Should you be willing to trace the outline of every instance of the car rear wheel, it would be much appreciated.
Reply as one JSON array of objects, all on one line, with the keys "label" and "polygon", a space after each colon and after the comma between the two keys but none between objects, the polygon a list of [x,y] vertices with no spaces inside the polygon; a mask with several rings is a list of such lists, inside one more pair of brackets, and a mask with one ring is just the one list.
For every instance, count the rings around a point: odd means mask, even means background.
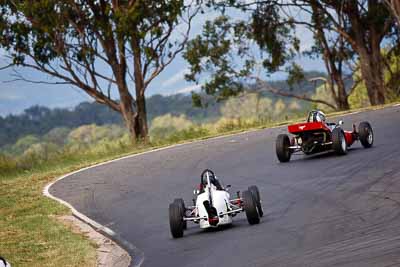
[{"label": "car rear wheel", "polygon": [[184,224],[183,216],[181,210],[181,208],[178,203],[174,202],[169,205],[169,216],[170,230],[173,237],[174,238],[179,238],[183,236]]},{"label": "car rear wheel", "polygon": [[[181,210],[182,216],[183,217],[185,217],[186,208],[184,203],[183,199],[179,198],[175,199],[174,198],[174,203],[177,203]],[[185,231],[187,228],[187,223],[185,220],[183,225],[184,229]]]},{"label": "car rear wheel", "polygon": [[256,202],[251,192],[247,190],[242,193],[243,207],[245,211],[248,222],[252,225],[254,224],[258,224],[260,222],[260,218],[257,210],[256,203]]},{"label": "car rear wheel", "polygon": [[290,140],[288,136],[289,135],[283,134],[279,134],[276,141],[276,154],[280,162],[287,162],[289,161],[291,156],[290,145]]},{"label": "car rear wheel", "polygon": [[342,129],[340,128],[335,128],[332,132],[332,146],[335,153],[339,155],[343,155],[347,154],[347,145],[344,133]]},{"label": "car rear wheel", "polygon": [[259,190],[257,186],[253,185],[248,188],[248,192],[249,190],[253,196],[255,200],[258,213],[261,218],[263,215],[263,208],[262,210],[260,195]]},{"label": "car rear wheel", "polygon": [[359,125],[358,129],[359,139],[364,148],[369,148],[373,145],[374,139],[373,131],[371,125],[367,122],[361,122]]}]

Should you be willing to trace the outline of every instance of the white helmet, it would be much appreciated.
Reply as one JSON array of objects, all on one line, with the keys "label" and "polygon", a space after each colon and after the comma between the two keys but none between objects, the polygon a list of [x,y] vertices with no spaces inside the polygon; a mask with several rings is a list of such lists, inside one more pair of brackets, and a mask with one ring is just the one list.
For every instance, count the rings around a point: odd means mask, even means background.
[{"label": "white helmet", "polygon": [[321,111],[317,111],[315,115],[315,120],[318,122],[325,122],[326,118],[325,114]]},{"label": "white helmet", "polygon": [[11,267],[11,266],[4,258],[0,256],[0,267]]}]

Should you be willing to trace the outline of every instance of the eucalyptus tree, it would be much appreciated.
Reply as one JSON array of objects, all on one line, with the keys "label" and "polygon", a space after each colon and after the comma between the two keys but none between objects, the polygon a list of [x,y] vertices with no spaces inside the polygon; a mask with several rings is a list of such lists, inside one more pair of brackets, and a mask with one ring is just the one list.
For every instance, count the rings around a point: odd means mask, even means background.
[{"label": "eucalyptus tree", "polygon": [[[370,101],[372,105],[383,104],[385,103],[387,91],[385,87],[384,79],[385,59],[382,53],[382,46],[385,39],[395,33],[395,21],[389,10],[383,1],[375,0],[368,0],[356,1],[358,0],[334,1],[300,0],[295,2],[302,5],[308,5],[317,10],[323,15],[325,19],[330,21],[332,29],[342,36],[351,47],[358,57],[362,77],[365,83]],[[345,23],[340,23],[340,20],[345,21]]]},{"label": "eucalyptus tree", "polygon": [[[371,105],[384,104],[387,92],[384,80],[385,59],[381,52],[385,42],[398,46],[395,36],[395,21],[388,8],[382,1],[374,0],[323,1],[311,0],[258,0],[252,1],[238,0],[212,1],[208,3],[221,13],[226,19],[231,9],[246,15],[234,19],[230,18],[222,24],[218,21],[210,22],[208,26],[204,28],[204,33],[189,44],[185,56],[192,67],[187,79],[198,81],[203,72],[212,72],[211,78],[205,83],[206,92],[213,93],[222,91],[224,96],[228,92],[235,92],[243,86],[243,82],[250,74],[254,74],[255,67],[262,65],[268,73],[274,72],[289,64],[295,54],[299,52],[300,43],[296,35],[296,27],[306,27],[314,33],[314,47],[310,54],[314,54],[323,58],[329,75],[327,83],[330,87],[336,103],[334,109],[348,109],[349,105],[347,99],[350,91],[344,86],[345,65],[350,62],[357,62],[367,89]],[[293,64],[289,70],[289,82],[294,82],[302,78],[300,66]],[[271,92],[286,96],[294,97],[310,101],[309,97],[281,91],[268,87],[264,80],[257,79],[263,82],[265,88]],[[240,64],[233,62],[231,54],[236,48]],[[216,56],[209,50],[222,51],[225,56]],[[257,54],[258,59],[248,54]],[[353,69],[348,67],[350,74]],[[321,99],[320,103],[327,102]]]},{"label": "eucalyptus tree", "polygon": [[[97,1],[89,0],[0,0],[0,45],[8,54],[11,59],[10,64],[2,68],[20,66],[36,70],[56,78],[56,84],[69,84],[82,90],[96,101],[107,106],[121,114],[134,142],[141,138],[147,141],[148,133],[145,93],[150,84],[175,58],[184,48],[188,40],[193,19],[200,10],[200,3],[196,0],[191,1],[177,0],[101,0]],[[18,78],[28,81],[24,76]],[[30,81],[38,83],[47,81]]]},{"label": "eucalyptus tree", "polygon": [[388,6],[395,17],[397,21],[398,25],[399,28],[400,26],[400,1],[396,0],[384,0],[387,6]]}]

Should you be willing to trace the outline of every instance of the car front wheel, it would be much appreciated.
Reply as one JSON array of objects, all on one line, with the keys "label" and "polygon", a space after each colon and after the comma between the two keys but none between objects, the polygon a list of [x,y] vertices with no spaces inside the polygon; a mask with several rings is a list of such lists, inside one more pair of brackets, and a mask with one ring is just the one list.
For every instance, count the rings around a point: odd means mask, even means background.
[{"label": "car front wheel", "polygon": [[169,205],[169,216],[170,230],[173,237],[174,238],[179,238],[183,236],[184,224],[183,216],[181,208],[177,202],[174,202]]},{"label": "car front wheel", "polygon": [[364,148],[369,148],[373,145],[374,139],[373,131],[371,125],[367,122],[361,122],[358,127],[359,139]]},{"label": "car front wheel", "polygon": [[255,200],[257,209],[258,212],[260,217],[262,217],[264,213],[261,205],[261,200],[259,190],[257,186],[253,185],[248,188],[248,192],[249,190],[252,194]]},{"label": "car front wheel", "polygon": [[343,130],[340,128],[335,128],[332,132],[332,146],[335,153],[339,155],[343,155],[347,154],[347,144]]},{"label": "car front wheel", "polygon": [[243,205],[244,210],[246,214],[247,219],[249,223],[249,224],[254,225],[252,224],[257,224],[260,222],[260,218],[257,210],[256,203],[256,202],[251,192],[247,190],[242,193]]},{"label": "car front wheel", "polygon": [[288,136],[289,135],[283,134],[279,134],[276,141],[276,154],[280,162],[287,162],[289,161],[291,156],[290,145],[290,140]]}]

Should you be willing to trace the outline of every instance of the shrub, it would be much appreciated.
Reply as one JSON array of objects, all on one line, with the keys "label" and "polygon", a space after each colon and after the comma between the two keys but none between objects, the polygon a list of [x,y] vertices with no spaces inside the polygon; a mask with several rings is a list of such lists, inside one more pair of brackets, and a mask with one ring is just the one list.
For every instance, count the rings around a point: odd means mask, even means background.
[{"label": "shrub", "polygon": [[172,116],[171,114],[167,114],[162,116],[157,117],[152,120],[150,130],[150,137],[153,141],[157,141],[165,139],[178,132],[189,129],[195,127],[194,123],[192,122],[183,115],[177,116]]},{"label": "shrub", "polygon": [[365,84],[363,83],[365,82],[361,82],[355,87],[353,91],[348,98],[350,108],[359,108],[366,107],[370,106],[370,102]]},{"label": "shrub", "polygon": [[36,143],[40,142],[40,139],[37,137],[33,135],[28,135],[21,138],[12,146],[11,145],[10,152],[14,155],[20,155],[32,145]]},{"label": "shrub", "polygon": [[17,158],[17,166],[23,169],[29,169],[33,167],[34,165],[43,163],[50,160],[52,157],[57,155],[59,150],[58,146],[54,144],[50,143],[42,142],[41,143],[37,143],[30,146],[21,156]]},{"label": "shrub", "polygon": [[162,141],[169,143],[177,142],[185,140],[190,140],[206,136],[210,134],[210,132],[208,129],[198,126],[200,127],[191,127],[187,129],[175,132],[165,139]]},{"label": "shrub", "polygon": [[17,166],[17,163],[13,158],[0,154],[0,177],[4,176],[2,175],[11,172],[15,170]]},{"label": "shrub", "polygon": [[124,129],[117,125],[110,125],[98,126],[94,124],[90,124],[92,125],[87,125],[81,126],[71,131],[68,135],[68,141],[69,149],[78,150],[83,148],[87,148],[92,145],[94,145],[102,141],[107,140],[113,140],[121,138],[124,135],[125,131]]},{"label": "shrub", "polygon": [[272,111],[272,102],[269,98],[260,96],[259,94],[253,93],[249,93],[238,97],[228,99],[225,103],[221,108],[221,112],[222,116],[228,119],[235,119],[255,121],[262,119],[270,118]]},{"label": "shrub", "polygon": [[217,133],[222,133],[226,132],[231,131],[238,128],[240,124],[238,119],[231,119],[223,117],[220,119],[215,123],[213,125],[214,128]]},{"label": "shrub", "polygon": [[[316,88],[316,92],[315,93],[312,97],[312,99],[323,100],[335,106],[336,106],[336,103],[334,99],[332,92],[327,85],[320,85],[320,86]],[[314,104],[313,109],[323,110],[327,112],[335,110],[330,107],[322,103],[312,103]],[[337,91],[336,87],[335,90],[336,91]]]},{"label": "shrub", "polygon": [[54,128],[48,132],[48,133],[43,136],[43,139],[48,142],[56,144],[60,146],[62,146],[66,144],[68,136],[71,131],[72,130],[66,127],[56,127],[58,128]]}]

